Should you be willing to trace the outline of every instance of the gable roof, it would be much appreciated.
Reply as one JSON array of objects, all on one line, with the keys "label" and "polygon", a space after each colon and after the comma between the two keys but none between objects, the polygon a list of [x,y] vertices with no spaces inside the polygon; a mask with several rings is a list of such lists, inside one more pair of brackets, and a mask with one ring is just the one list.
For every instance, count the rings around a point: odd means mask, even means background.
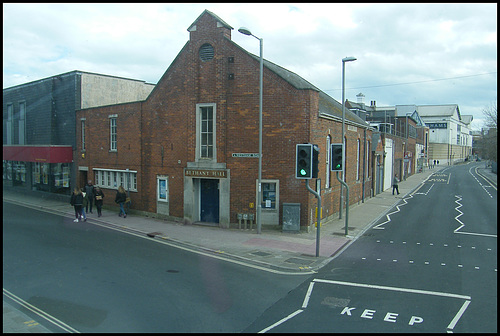
[{"label": "gable roof", "polygon": [[457,104],[448,104],[446,105],[417,105],[417,111],[420,116],[425,117],[439,117],[437,116],[451,117],[457,112],[459,121],[461,119],[460,112]]},{"label": "gable roof", "polygon": [[[322,113],[340,118],[342,117],[342,104],[297,74],[278,65],[265,59],[263,61],[263,66],[270,70],[283,79],[295,88],[299,90],[313,90],[319,92],[319,113]],[[365,121],[347,108],[345,110],[345,119],[361,125],[367,125]],[[257,56],[249,52],[231,40],[227,39],[230,41],[243,51],[253,58],[258,62],[260,62],[260,56]]]},{"label": "gable roof", "polygon": [[187,30],[190,31],[196,25],[199,20],[204,14],[208,14],[215,18],[218,23],[223,27],[225,27],[229,29],[235,29],[232,27],[219,17],[215,14],[205,9],[199,16],[189,27]]}]

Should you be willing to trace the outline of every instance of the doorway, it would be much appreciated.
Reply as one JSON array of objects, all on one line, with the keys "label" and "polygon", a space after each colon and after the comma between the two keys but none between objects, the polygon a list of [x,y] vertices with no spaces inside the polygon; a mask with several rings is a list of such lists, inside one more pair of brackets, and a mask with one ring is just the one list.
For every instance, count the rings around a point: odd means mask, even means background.
[{"label": "doorway", "polygon": [[208,223],[219,223],[219,179],[200,179],[200,221]]}]

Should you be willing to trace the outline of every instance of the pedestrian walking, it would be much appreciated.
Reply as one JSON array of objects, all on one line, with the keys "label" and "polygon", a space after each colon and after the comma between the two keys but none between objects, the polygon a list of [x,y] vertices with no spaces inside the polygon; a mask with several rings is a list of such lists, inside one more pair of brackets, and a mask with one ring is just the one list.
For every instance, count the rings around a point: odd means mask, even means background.
[{"label": "pedestrian walking", "polygon": [[436,160],[434,158],[433,164],[434,162],[433,167],[434,168],[436,164]]},{"label": "pedestrian walking", "polygon": [[100,186],[96,186],[94,192],[94,197],[95,203],[97,210],[98,214],[98,218],[102,216],[102,208],[104,195],[103,191],[98,187]]},{"label": "pedestrian walking", "polygon": [[439,160],[437,160],[437,165],[439,165]]},{"label": "pedestrian walking", "polygon": [[82,193],[83,197],[82,207],[81,211],[84,222],[85,221],[87,220],[85,208],[88,207],[89,200],[88,195],[84,190],[86,188],[82,189]]},{"label": "pedestrian walking", "polygon": [[120,208],[119,216],[121,217],[123,213],[123,217],[126,218],[127,215],[124,209],[124,203],[126,202],[126,198],[127,198],[126,192],[122,185],[121,184],[118,188],[115,199],[115,202],[119,204]]},{"label": "pedestrian walking", "polygon": [[70,203],[73,207],[74,205],[76,220],[75,218],[74,222],[79,222],[79,218],[82,217],[83,197],[81,190],[77,187],[75,187],[73,192],[71,196]]},{"label": "pedestrian walking", "polygon": [[[88,180],[88,184],[86,185],[85,186],[83,191],[86,192],[86,193],[88,197],[88,203],[85,207],[85,209],[87,213],[93,213],[92,211],[94,196],[95,188],[92,184],[92,180]],[[89,212],[89,208],[90,208],[90,212]]]},{"label": "pedestrian walking", "polygon": [[395,189],[397,191],[397,195],[401,194],[399,192],[398,185],[399,181],[398,176],[396,173],[393,179],[393,188],[392,192],[393,196],[394,194]]}]

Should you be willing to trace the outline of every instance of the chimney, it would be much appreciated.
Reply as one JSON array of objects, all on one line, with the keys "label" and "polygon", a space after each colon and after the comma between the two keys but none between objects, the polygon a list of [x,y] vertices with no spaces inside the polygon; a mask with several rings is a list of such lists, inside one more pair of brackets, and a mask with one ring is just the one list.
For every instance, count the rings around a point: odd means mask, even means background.
[{"label": "chimney", "polygon": [[357,99],[357,103],[360,104],[364,104],[364,99],[365,95],[362,93],[360,93],[356,95]]}]

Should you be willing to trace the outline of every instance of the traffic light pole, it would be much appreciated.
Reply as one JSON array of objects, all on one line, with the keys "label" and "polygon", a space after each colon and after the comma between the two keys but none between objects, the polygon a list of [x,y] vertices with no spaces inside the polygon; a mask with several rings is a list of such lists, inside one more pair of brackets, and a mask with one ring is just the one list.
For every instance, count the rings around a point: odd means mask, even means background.
[{"label": "traffic light pole", "polygon": [[[306,179],[305,182],[307,190],[311,193],[318,199],[317,212],[317,230],[316,251],[316,257],[319,257],[320,241],[320,231],[321,211],[321,195],[310,187],[309,184],[309,179]],[[338,177],[338,172],[337,175]]]},{"label": "traffic light pole", "polygon": [[[339,178],[339,173],[338,171],[336,175],[338,180],[345,188],[346,190],[346,207],[345,226],[345,234],[347,237],[348,233],[348,223],[349,205],[349,188],[347,184]],[[342,208],[342,203],[341,205],[341,210]]]}]

